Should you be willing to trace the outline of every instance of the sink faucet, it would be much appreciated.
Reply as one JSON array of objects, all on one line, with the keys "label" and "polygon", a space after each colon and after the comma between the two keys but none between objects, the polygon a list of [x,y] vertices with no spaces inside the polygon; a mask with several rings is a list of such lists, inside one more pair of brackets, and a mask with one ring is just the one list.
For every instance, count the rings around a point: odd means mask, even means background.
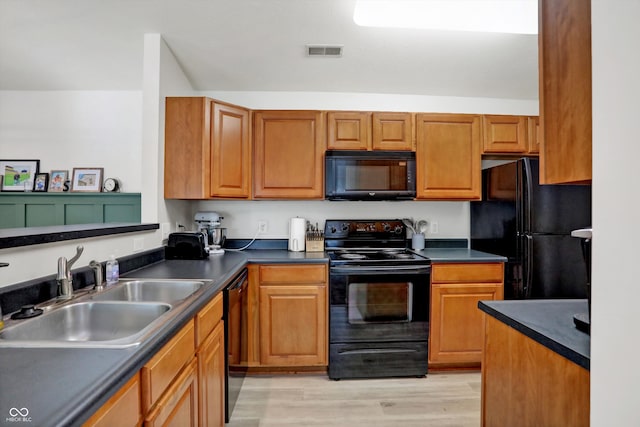
[{"label": "sink faucet", "polygon": [[95,284],[94,289],[97,291],[102,291],[104,288],[103,281],[102,268],[100,263],[94,260],[92,260],[89,265],[92,269],[94,274],[94,278]]},{"label": "sink faucet", "polygon": [[58,289],[58,297],[61,299],[68,299],[72,298],[73,294],[71,267],[78,259],[81,255],[83,251],[83,246],[79,245],[76,249],[77,251],[76,255],[68,261],[65,257],[60,257],[58,260],[58,271],[57,275]]}]

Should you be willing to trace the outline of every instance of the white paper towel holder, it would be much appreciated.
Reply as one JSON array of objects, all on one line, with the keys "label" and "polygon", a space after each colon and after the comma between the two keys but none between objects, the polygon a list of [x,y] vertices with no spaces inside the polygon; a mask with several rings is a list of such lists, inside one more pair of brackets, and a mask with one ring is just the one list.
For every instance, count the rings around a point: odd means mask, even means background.
[{"label": "white paper towel holder", "polygon": [[289,229],[289,233],[288,250],[294,252],[305,251],[306,229],[306,218],[295,217],[290,219]]}]

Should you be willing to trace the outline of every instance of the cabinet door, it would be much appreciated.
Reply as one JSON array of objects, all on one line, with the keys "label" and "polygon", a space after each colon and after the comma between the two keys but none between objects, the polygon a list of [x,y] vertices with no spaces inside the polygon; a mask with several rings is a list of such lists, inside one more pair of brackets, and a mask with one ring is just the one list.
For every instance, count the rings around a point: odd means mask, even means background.
[{"label": "cabinet door", "polygon": [[327,290],[325,286],[301,285],[286,285],[282,286],[260,286],[260,328],[261,364],[275,366],[325,366],[327,362]]},{"label": "cabinet door", "polygon": [[224,345],[224,322],[220,321],[214,330],[204,342],[197,354],[198,362],[199,396],[199,426],[206,427],[222,427],[224,423],[225,368],[224,355],[225,350]]},{"label": "cabinet door", "polygon": [[465,283],[463,284],[433,284],[431,290],[431,312],[429,346],[429,363],[435,365],[453,363],[464,363],[479,364],[482,359],[483,338],[484,328],[482,312],[477,308],[478,301],[487,300],[503,300],[502,289],[502,284],[496,283]]},{"label": "cabinet door", "polygon": [[338,111],[327,113],[327,149],[363,150],[367,150],[371,148],[371,114],[367,112],[343,112]]},{"label": "cabinet door", "polygon": [[481,127],[480,116],[472,115],[432,114],[418,114],[416,118],[417,152],[417,199],[479,200],[481,196],[481,168],[480,131]]},{"label": "cabinet door", "polygon": [[217,197],[250,198],[250,181],[251,161],[249,125],[249,111],[245,109],[215,102],[213,106],[211,145],[211,196]]},{"label": "cabinet door", "polygon": [[153,411],[147,415],[144,423],[145,427],[194,427],[198,426],[198,391],[197,362],[195,357],[183,370],[155,407]]},{"label": "cabinet door", "polygon": [[497,115],[485,115],[483,118],[483,153],[526,153],[528,148],[527,141],[527,117],[521,116]]},{"label": "cabinet door", "polygon": [[324,195],[323,186],[323,158],[325,149],[324,128],[324,115],[317,111],[260,111],[255,113],[254,120],[255,149],[254,158],[254,198],[275,198],[322,199]]},{"label": "cabinet door", "polygon": [[539,0],[539,88],[541,131],[540,174],[540,184],[583,182],[592,180],[592,108],[591,45],[591,9],[590,2],[577,2],[573,0]]},{"label": "cabinet door", "polygon": [[125,427],[129,426],[134,427],[140,425],[141,420],[140,387],[139,374],[137,373],[82,426],[87,427],[110,427],[115,425]]},{"label": "cabinet door", "polygon": [[528,154],[538,154],[540,151],[540,138],[539,140],[540,132],[539,130],[540,126],[540,121],[538,116],[528,117]]},{"label": "cabinet door", "polygon": [[375,150],[404,150],[409,151],[413,150],[413,122],[411,113],[376,112],[372,114],[373,131],[372,148]]},{"label": "cabinet door", "polygon": [[166,199],[204,199],[210,197],[210,166],[211,100],[203,97],[177,97],[166,99],[165,122],[164,194]]}]

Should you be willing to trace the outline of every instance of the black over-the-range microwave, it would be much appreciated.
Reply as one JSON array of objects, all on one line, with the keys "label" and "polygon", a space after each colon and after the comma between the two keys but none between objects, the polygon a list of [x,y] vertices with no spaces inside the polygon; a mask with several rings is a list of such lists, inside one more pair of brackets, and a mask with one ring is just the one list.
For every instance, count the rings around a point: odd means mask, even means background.
[{"label": "black over-the-range microwave", "polygon": [[325,198],[331,200],[413,200],[416,195],[416,169],[415,152],[407,151],[372,151],[328,150],[325,155]]}]

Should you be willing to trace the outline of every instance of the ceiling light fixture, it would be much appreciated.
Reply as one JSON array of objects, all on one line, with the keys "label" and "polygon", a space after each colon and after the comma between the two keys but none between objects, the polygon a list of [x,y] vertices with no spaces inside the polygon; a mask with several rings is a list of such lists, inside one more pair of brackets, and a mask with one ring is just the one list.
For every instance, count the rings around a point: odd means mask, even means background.
[{"label": "ceiling light fixture", "polygon": [[357,0],[354,12],[354,21],[357,25],[364,26],[400,28],[413,28],[458,31],[489,32],[524,34],[538,34],[538,0]]}]

